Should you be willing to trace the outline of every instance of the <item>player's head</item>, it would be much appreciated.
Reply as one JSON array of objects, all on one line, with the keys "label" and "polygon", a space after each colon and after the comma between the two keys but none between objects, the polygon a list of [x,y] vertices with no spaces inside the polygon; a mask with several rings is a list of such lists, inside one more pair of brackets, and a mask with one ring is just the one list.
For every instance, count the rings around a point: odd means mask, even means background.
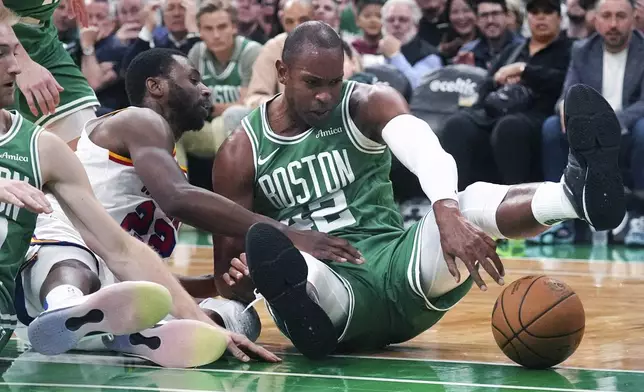
[{"label": "player's head", "polygon": [[146,51],[136,56],[128,68],[126,76],[126,90],[131,104],[140,107],[160,107],[163,115],[170,123],[179,127],[181,131],[196,130],[201,129],[212,108],[210,91],[201,81],[201,76],[184,54],[176,50],[170,49],[155,48]]},{"label": "player's head", "polygon": [[285,42],[281,60],[277,61],[277,67],[279,82],[285,85],[285,97],[292,111],[304,122],[309,125],[318,126],[324,124],[335,107],[340,102],[343,76],[344,53],[341,39],[335,31],[327,24],[317,21],[312,21],[301,24],[290,33]]},{"label": "player's head", "polygon": [[14,95],[16,75],[20,73],[15,53],[18,46],[19,42],[11,27],[17,20],[14,14],[4,6],[0,5],[0,109],[10,106],[14,103]]}]

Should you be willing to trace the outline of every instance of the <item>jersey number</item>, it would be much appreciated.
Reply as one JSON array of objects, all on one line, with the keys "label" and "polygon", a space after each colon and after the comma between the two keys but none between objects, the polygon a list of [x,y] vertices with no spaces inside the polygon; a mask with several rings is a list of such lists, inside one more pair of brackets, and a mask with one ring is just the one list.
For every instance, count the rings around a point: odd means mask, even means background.
[{"label": "jersey number", "polygon": [[314,202],[304,206],[304,211],[282,222],[287,225],[302,230],[312,229],[315,226],[318,231],[326,233],[354,224],[356,220],[348,208],[345,193],[341,190],[330,194]]},{"label": "jersey number", "polygon": [[121,224],[122,228],[141,240],[144,236],[148,234],[153,224],[154,233],[149,236],[148,244],[153,247],[162,258],[170,257],[176,245],[175,228],[162,218],[154,220],[154,216],[156,209],[156,205],[150,199],[137,206],[134,211],[126,215]]}]

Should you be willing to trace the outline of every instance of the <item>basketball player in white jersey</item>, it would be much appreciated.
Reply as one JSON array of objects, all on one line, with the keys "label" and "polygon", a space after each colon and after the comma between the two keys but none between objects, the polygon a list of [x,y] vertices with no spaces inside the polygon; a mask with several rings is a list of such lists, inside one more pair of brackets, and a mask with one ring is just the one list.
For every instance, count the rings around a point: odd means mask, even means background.
[{"label": "basketball player in white jersey", "polygon": [[[176,244],[178,222],[184,222],[201,229],[241,238],[254,222],[270,222],[283,230],[304,249],[323,256],[328,255],[338,260],[359,259],[357,252],[345,242],[320,233],[293,231],[274,221],[248,211],[215,194],[189,184],[172,155],[175,141],[186,131],[200,128],[210,112],[210,90],[201,83],[199,74],[181,52],[165,49],[152,49],[141,54],[131,63],[126,76],[126,85],[130,101],[137,106],[87,122],[78,144],[77,155],[85,167],[96,195],[113,218],[127,231],[152,247],[164,258],[170,257]],[[63,301],[71,301],[114,281],[109,269],[86,248],[85,244],[52,200],[54,215],[40,217],[28,257],[36,261],[24,269],[22,285],[17,291],[24,294],[24,301],[17,301],[18,315],[28,325],[47,324],[44,306],[52,292],[69,296]],[[142,356],[164,366],[166,358],[164,346],[176,347],[176,334],[166,333],[162,326],[130,336],[118,336],[107,344],[109,348]],[[259,333],[259,320],[253,309],[243,312],[245,306],[230,301],[208,299],[200,305],[229,330],[242,333],[255,340]],[[216,294],[212,277],[185,285],[194,296],[202,297]],[[61,338],[35,348],[40,352],[57,353],[73,348]],[[76,331],[64,331],[70,335],[77,336]]]},{"label": "basketball player in white jersey", "polygon": [[[274,356],[243,338],[224,330],[206,316],[163,264],[158,255],[149,248],[123,231],[106,212],[95,198],[83,167],[73,153],[61,139],[26,120],[17,112],[3,109],[13,105],[16,77],[21,71],[16,56],[20,44],[11,28],[16,18],[4,7],[0,7],[0,176],[3,180],[0,184],[0,294],[0,350],[9,339],[16,324],[14,286],[23,258],[33,234],[38,213],[51,213],[51,207],[37,188],[50,192],[56,199],[88,248],[97,254],[118,280],[127,282],[112,285],[104,291],[110,298],[110,303],[101,300],[101,295],[88,295],[77,299],[73,305],[59,301],[60,295],[50,297],[48,313],[50,322],[36,334],[42,338],[59,339],[65,326],[85,333],[92,329],[119,334],[128,334],[153,326],[169,312],[180,320],[174,321],[175,331],[189,332],[190,338],[182,340],[187,350],[199,349],[202,359],[216,360],[224,351],[226,345],[241,357],[245,355],[236,346],[235,341],[270,360],[278,360]],[[30,185],[17,184],[16,180]]]},{"label": "basketball player in white jersey", "polygon": [[[479,273],[479,266],[499,284],[503,284],[503,266],[496,252],[493,237],[524,238],[544,231],[550,225],[568,219],[583,219],[600,231],[617,227],[625,213],[624,190],[618,167],[620,127],[613,110],[597,91],[582,85],[573,86],[567,93],[564,109],[571,151],[562,181],[508,186],[478,182],[457,194],[457,164],[443,149],[427,123],[410,114],[405,100],[392,88],[343,82],[343,51],[341,38],[327,24],[309,21],[297,27],[286,40],[281,60],[276,63],[277,73],[286,90],[251,113],[221,147],[214,165],[213,180],[215,191],[246,207],[289,224],[324,231],[348,240],[365,255],[366,262],[361,265],[326,263],[298,251],[284,235],[261,223],[250,228],[244,245],[221,238],[215,239],[215,262],[224,263],[245,248],[248,268],[217,264],[216,272],[228,272],[228,279],[250,276],[259,293],[263,295],[276,324],[306,357],[321,358],[338,348],[347,351],[371,350],[408,340],[430,328],[467,294],[473,282],[485,291],[487,286]],[[417,177],[433,208],[421,221],[405,230],[389,181],[392,153]]]}]

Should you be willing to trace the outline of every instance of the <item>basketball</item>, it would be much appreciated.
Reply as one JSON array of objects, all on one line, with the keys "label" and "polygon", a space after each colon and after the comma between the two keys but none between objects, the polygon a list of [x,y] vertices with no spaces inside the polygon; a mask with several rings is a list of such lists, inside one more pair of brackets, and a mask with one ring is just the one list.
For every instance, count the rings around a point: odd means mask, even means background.
[{"label": "basketball", "polygon": [[527,368],[536,369],[550,368],[564,361],[574,353],[583,338],[585,323],[585,313],[580,298],[566,283],[544,275],[524,277],[515,281],[505,288],[498,298],[494,306],[492,316],[492,331],[499,348],[513,361]]}]

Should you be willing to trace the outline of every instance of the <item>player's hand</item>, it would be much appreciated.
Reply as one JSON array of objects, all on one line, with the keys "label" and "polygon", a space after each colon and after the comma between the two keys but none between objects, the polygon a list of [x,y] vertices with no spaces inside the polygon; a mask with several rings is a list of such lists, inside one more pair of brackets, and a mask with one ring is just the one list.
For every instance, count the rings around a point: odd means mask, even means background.
[{"label": "player's hand", "polygon": [[250,360],[249,354],[260,358],[268,362],[281,362],[281,359],[274,354],[262,347],[252,342],[246,337],[243,335],[226,331],[229,335],[227,344],[228,350],[234,357],[243,362],[249,362]]},{"label": "player's hand", "polygon": [[25,97],[31,112],[35,116],[39,116],[39,112],[36,103],[37,103],[43,115],[52,114],[55,112],[56,108],[60,102],[60,93],[64,90],[48,70],[32,60],[28,60],[22,68],[22,72],[16,76],[16,82],[19,88]]},{"label": "player's hand", "polygon": [[20,208],[25,208],[34,213],[49,213],[53,212],[50,204],[43,192],[24,181],[0,179],[0,202],[5,203],[12,204]]},{"label": "player's hand", "polygon": [[450,272],[459,283],[460,273],[456,264],[456,257],[464,263],[473,279],[483,291],[487,290],[487,286],[479,274],[478,269],[479,264],[499,285],[503,285],[504,267],[496,251],[496,242],[486,234],[476,227],[461,215],[457,202],[453,200],[441,200],[434,203],[433,208],[440,234],[440,241],[446,263]]},{"label": "player's hand", "polygon": [[77,21],[82,29],[89,26],[89,20],[87,12],[85,5],[85,0],[69,0],[70,8],[75,16]]},{"label": "player's hand", "polygon": [[356,249],[346,240],[331,236],[325,233],[312,230],[306,230],[302,231],[289,229],[286,233],[289,238],[299,250],[307,253],[320,260],[328,260],[338,262],[349,262],[355,264],[363,264],[365,261],[361,253]]},{"label": "player's hand", "polygon": [[230,265],[229,270],[220,277],[216,278],[215,282],[218,292],[225,298],[237,300],[243,303],[251,303],[255,298],[253,291],[254,289],[254,285],[251,279],[246,259],[246,254],[242,253],[239,258],[232,259]]}]

